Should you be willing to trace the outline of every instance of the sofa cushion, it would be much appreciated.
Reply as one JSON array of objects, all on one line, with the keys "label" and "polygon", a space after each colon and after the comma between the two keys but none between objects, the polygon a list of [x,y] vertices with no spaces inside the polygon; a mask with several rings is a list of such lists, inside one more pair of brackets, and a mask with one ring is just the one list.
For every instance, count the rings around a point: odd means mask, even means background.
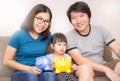
[{"label": "sofa cushion", "polygon": [[0,77],[0,81],[10,81],[10,77]]},{"label": "sofa cushion", "polygon": [[4,53],[7,45],[8,39],[9,41],[10,36],[0,36],[0,77],[9,77],[11,75],[12,69],[9,68],[4,65],[3,64],[3,59]]},{"label": "sofa cushion", "polygon": [[100,76],[102,77],[96,77],[95,76],[94,81],[112,81],[110,79],[105,76]]}]

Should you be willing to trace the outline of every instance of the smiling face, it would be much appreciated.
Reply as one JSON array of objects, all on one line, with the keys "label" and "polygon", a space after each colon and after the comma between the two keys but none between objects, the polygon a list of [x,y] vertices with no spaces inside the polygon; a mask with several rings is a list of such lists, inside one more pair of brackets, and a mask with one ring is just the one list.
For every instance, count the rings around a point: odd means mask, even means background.
[{"label": "smiling face", "polygon": [[[36,14],[33,22],[34,32],[34,33],[39,34],[43,32],[49,27],[50,23],[50,17],[49,13],[45,12],[41,12],[37,14]],[[44,24],[48,22],[49,24],[48,25]],[[40,22],[41,21],[43,22]]]},{"label": "smiling face", "polygon": [[89,18],[87,14],[86,13],[78,12],[72,12],[70,13],[71,17],[71,21],[72,25],[76,28],[74,29],[77,29],[80,34],[84,35],[89,33]]}]

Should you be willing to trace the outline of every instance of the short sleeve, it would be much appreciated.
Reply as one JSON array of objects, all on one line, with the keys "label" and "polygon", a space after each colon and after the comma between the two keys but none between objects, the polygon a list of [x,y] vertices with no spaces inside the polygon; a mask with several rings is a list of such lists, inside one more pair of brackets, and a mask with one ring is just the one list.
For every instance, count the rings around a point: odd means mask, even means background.
[{"label": "short sleeve", "polygon": [[102,28],[103,36],[105,44],[108,45],[114,41],[115,39],[112,34],[111,32],[104,28]]},{"label": "short sleeve", "polygon": [[20,34],[19,31],[16,31],[11,37],[8,43],[8,45],[14,47],[14,48],[18,49],[19,45]]},{"label": "short sleeve", "polygon": [[72,49],[77,48],[77,45],[76,42],[77,44],[76,39],[73,32],[73,35],[72,33],[68,33],[66,34],[67,42],[67,51],[71,50]]}]

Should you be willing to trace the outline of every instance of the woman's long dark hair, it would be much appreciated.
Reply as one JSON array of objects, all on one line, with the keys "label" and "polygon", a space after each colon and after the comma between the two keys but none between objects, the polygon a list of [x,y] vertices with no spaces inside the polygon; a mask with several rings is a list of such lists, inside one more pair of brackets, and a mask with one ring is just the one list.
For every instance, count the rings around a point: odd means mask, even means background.
[{"label": "woman's long dark hair", "polygon": [[[28,31],[34,31],[33,24],[34,19],[35,15],[41,12],[45,12],[49,13],[50,17],[50,23],[52,18],[52,13],[50,9],[46,6],[43,4],[37,4],[36,6],[32,8],[30,12],[28,14],[26,18],[22,24],[21,27],[21,29],[24,29]],[[49,35],[50,26],[49,24],[49,26],[45,31],[41,33],[42,37],[42,40],[44,40],[48,38],[50,34]]]}]

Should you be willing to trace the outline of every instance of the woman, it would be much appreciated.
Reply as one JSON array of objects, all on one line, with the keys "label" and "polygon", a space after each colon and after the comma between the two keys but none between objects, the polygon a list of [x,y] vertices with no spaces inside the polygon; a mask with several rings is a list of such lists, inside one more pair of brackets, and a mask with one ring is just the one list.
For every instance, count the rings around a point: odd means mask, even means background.
[{"label": "woman", "polygon": [[[50,31],[49,31],[51,23],[52,15],[51,10],[46,6],[42,4],[39,4],[32,8],[32,9],[29,13],[22,25],[20,30],[14,33],[11,38],[6,49],[4,57],[4,64],[9,67],[14,69],[15,70],[13,74],[12,73],[11,81],[56,81],[56,76],[51,72],[43,72],[35,66],[35,58],[39,56],[42,56],[46,54],[46,48],[50,41],[51,37]],[[40,73],[40,76],[36,76],[39,75]]]}]

